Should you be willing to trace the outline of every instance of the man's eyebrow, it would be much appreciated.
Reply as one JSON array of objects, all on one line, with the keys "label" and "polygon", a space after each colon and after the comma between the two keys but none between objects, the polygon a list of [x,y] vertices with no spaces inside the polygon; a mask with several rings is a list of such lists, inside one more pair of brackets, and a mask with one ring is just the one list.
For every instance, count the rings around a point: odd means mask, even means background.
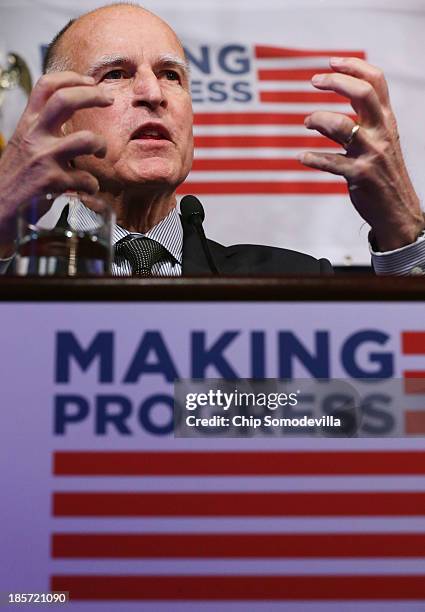
[{"label": "man's eyebrow", "polygon": [[103,56],[93,63],[87,71],[87,76],[92,76],[96,74],[100,70],[107,67],[118,64],[127,64],[131,61],[129,57],[117,54],[113,55],[107,55]]},{"label": "man's eyebrow", "polygon": [[184,59],[179,56],[170,54],[166,54],[158,58],[157,64],[166,66],[179,68],[182,70],[186,77],[189,77],[190,67],[188,61]]}]

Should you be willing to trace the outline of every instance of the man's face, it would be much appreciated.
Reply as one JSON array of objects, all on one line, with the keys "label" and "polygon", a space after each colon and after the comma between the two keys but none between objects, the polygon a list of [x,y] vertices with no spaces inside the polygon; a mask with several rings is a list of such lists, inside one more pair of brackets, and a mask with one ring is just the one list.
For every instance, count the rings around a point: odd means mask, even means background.
[{"label": "man's face", "polygon": [[72,27],[64,45],[71,57],[73,70],[94,77],[98,86],[115,98],[112,106],[77,111],[66,126],[66,131],[90,130],[103,136],[107,143],[107,156],[102,160],[90,155],[76,158],[76,166],[90,172],[98,178],[102,186],[117,189],[144,184],[157,185],[173,191],[186,177],[190,170],[193,155],[192,110],[184,53],[175,35],[169,27],[158,18],[139,9],[121,6],[99,11],[84,18]]}]

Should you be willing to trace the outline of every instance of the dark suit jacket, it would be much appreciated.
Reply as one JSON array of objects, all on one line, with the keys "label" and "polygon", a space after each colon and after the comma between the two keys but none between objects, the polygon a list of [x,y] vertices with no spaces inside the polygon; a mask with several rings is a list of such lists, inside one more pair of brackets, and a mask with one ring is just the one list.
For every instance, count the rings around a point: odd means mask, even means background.
[{"label": "dark suit jacket", "polygon": [[[226,247],[209,239],[208,244],[215,263],[221,275],[228,276],[249,276],[268,275],[272,276],[287,275],[329,275],[334,273],[329,261],[325,259],[318,260],[311,256],[291,250],[258,245],[243,244]],[[195,229],[192,225],[186,223],[182,221],[184,237],[183,244],[183,275],[210,275],[211,271],[205,256],[200,239]]]}]

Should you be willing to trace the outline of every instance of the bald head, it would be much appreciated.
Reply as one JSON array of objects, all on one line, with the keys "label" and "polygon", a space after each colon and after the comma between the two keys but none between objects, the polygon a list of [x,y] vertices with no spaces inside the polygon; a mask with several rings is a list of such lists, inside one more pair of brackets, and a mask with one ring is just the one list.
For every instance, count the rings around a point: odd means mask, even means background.
[{"label": "bald head", "polygon": [[146,15],[147,19],[155,21],[173,35],[181,50],[182,57],[184,54],[183,46],[175,33],[169,25],[163,20],[152,12],[137,4],[129,2],[119,2],[100,7],[86,13],[75,19],[70,20],[55,36],[47,48],[43,63],[43,73],[56,72],[68,70],[76,70],[75,59],[73,51],[84,43],[84,39],[88,36],[96,36],[97,32],[101,24],[107,21],[113,24],[114,18],[127,12],[137,11],[138,15]]}]

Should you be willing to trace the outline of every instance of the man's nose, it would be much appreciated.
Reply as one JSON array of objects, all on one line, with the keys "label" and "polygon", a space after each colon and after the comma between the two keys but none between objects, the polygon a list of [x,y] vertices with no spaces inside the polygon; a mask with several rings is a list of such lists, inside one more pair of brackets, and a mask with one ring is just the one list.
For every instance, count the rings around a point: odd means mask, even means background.
[{"label": "man's nose", "polygon": [[133,105],[138,106],[142,105],[147,106],[152,109],[155,109],[160,106],[165,106],[166,102],[164,94],[162,90],[160,81],[155,73],[150,70],[143,70],[138,73],[135,78],[133,90]]}]

